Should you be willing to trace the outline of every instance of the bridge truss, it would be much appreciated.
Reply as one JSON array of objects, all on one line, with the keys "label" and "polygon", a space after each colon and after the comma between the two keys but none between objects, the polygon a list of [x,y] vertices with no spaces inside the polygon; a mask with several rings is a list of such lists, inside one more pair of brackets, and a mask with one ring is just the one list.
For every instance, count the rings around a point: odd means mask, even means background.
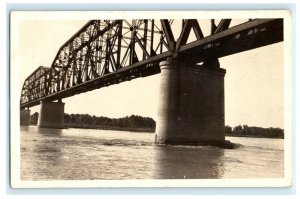
[{"label": "bridge truss", "polygon": [[[176,20],[164,19],[160,20],[148,19],[144,20],[91,20],[61,46],[54,59],[50,67],[39,66],[26,80],[23,85],[21,94],[20,105],[21,109],[37,105],[43,100],[48,100],[53,101],[114,84],[140,77],[150,76],[160,72],[159,66],[159,62],[169,59],[176,58],[184,62],[190,62],[194,63],[207,62],[222,57],[271,44],[278,42],[283,41],[283,19],[254,19],[236,26],[230,27],[231,19],[223,19],[216,25],[214,20],[211,20],[210,34],[205,37],[197,19]],[[175,33],[179,33],[175,40]],[[195,36],[190,36],[192,31]]]}]

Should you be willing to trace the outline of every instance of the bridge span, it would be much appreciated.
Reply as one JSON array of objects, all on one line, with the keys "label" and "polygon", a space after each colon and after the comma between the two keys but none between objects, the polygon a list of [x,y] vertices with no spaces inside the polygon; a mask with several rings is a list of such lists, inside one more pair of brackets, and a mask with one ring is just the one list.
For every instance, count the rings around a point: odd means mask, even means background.
[{"label": "bridge span", "polygon": [[[218,58],[261,47],[283,41],[283,19],[277,18],[275,19],[254,19],[235,26],[231,26],[231,19],[210,20],[210,35],[204,35],[198,20],[194,19],[177,20],[167,19],[156,20],[152,19],[136,20],[91,20],[85,25],[60,47],[50,67],[40,66],[24,81],[20,100],[21,118],[21,125],[28,125],[30,116],[29,108],[41,104],[41,109],[38,126],[52,128],[64,128],[64,104],[61,99],[137,78],[144,77],[160,73],[161,78],[159,102],[155,141],[156,143],[171,144],[190,144],[223,142],[225,138],[224,127],[224,78],[226,71],[219,66]],[[175,33],[180,32],[176,38]]]}]

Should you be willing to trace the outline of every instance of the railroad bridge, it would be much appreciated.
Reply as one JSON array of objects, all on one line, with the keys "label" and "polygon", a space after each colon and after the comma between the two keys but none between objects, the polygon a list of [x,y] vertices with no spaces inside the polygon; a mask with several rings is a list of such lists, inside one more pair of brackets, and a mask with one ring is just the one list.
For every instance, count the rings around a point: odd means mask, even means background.
[{"label": "railroad bridge", "polygon": [[[224,114],[224,83],[225,69],[220,68],[218,58],[261,47],[283,41],[283,19],[279,18],[273,19],[250,19],[246,22],[231,27],[232,19],[210,20],[210,35],[204,35],[198,20],[194,19],[177,20],[169,19],[156,20],[152,19],[138,20],[91,20],[60,47],[50,67],[40,66],[26,79],[23,85],[20,101],[21,117],[21,125],[29,125],[30,113],[29,108],[41,104],[41,108],[38,123],[39,127],[64,128],[64,104],[61,99],[137,78],[144,77],[160,73],[159,103],[157,116],[155,142],[167,144],[179,144],[213,142],[223,142],[225,138],[224,127],[225,123]],[[175,32],[179,33],[177,38]]]}]

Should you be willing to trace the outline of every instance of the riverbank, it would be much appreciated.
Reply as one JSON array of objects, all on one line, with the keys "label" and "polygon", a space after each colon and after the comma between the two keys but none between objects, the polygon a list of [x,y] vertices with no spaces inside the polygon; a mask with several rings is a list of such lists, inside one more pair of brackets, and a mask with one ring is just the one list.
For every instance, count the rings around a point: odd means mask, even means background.
[{"label": "riverbank", "polygon": [[65,128],[73,128],[86,129],[90,129],[107,130],[124,131],[135,132],[139,132],[154,133],[155,131],[155,129],[147,128],[136,128],[120,127],[103,126],[96,126],[84,125],[86,126],[80,125],[66,125]]},{"label": "riverbank", "polygon": [[230,137],[242,137],[257,138],[263,138],[278,139],[284,139],[284,137],[270,137],[255,135],[239,135],[225,134],[225,136]]},{"label": "riverbank", "polygon": [[[119,127],[105,126],[101,126],[83,125],[65,125],[65,129],[71,128],[84,129],[89,129],[108,130],[121,131],[134,132],[153,133],[155,133],[155,129],[151,128],[137,128]],[[270,137],[258,135],[241,135],[225,134],[226,137],[240,137],[259,138],[263,138],[280,139],[284,139],[284,137]],[[37,125],[31,124],[32,126],[36,126]]]},{"label": "riverbank", "polygon": [[[114,127],[96,126],[84,125],[86,126],[78,125],[68,125],[64,127],[67,128],[74,128],[87,129],[91,129],[108,130],[122,131],[139,132],[154,133],[155,131],[155,129],[149,128],[136,128],[118,127]],[[230,137],[241,137],[258,138],[265,138],[280,139],[284,139],[284,137],[271,137],[256,135],[241,135],[225,134],[225,136]]]},{"label": "riverbank", "polygon": [[[100,116],[92,116],[88,114],[69,114],[65,113],[64,121],[65,125],[65,128],[95,129],[108,130],[124,131],[137,132],[143,132],[154,133],[156,124],[155,120],[149,117],[144,117],[136,115],[127,116],[120,118],[111,118]],[[226,125],[224,130],[226,136],[237,137],[265,138],[284,139],[284,129],[271,127],[267,128],[259,127],[254,126],[240,125],[233,127]],[[36,125],[38,122],[38,117],[39,115],[36,111],[31,117],[31,124]]]}]

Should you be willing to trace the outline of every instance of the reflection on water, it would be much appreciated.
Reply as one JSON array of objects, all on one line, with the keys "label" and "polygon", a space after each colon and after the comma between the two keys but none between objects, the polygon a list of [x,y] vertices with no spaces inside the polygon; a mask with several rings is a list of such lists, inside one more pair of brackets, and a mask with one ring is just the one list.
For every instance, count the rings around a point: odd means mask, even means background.
[{"label": "reflection on water", "polygon": [[156,177],[164,179],[202,179],[221,178],[223,174],[223,166],[222,157],[224,153],[223,149],[212,147],[185,147],[181,146],[175,147],[168,146],[166,147],[160,147],[156,152],[155,157],[155,161]]},{"label": "reflection on water", "polygon": [[50,136],[54,137],[57,136],[61,136],[62,132],[62,129],[53,129],[43,128],[39,128],[38,131],[38,133],[43,135],[46,136]]},{"label": "reflection on water", "polygon": [[269,178],[273,177],[278,178],[283,177],[283,140],[277,139],[247,138],[226,138],[231,141],[243,145],[237,149],[222,149],[214,147],[157,146],[153,143],[154,135],[150,133],[146,133],[77,129],[49,129],[33,127],[21,127],[21,180],[52,180],[50,179],[74,180],[111,179],[207,179],[230,178]]},{"label": "reflection on water", "polygon": [[30,126],[20,126],[21,133],[23,131],[29,131]]}]

